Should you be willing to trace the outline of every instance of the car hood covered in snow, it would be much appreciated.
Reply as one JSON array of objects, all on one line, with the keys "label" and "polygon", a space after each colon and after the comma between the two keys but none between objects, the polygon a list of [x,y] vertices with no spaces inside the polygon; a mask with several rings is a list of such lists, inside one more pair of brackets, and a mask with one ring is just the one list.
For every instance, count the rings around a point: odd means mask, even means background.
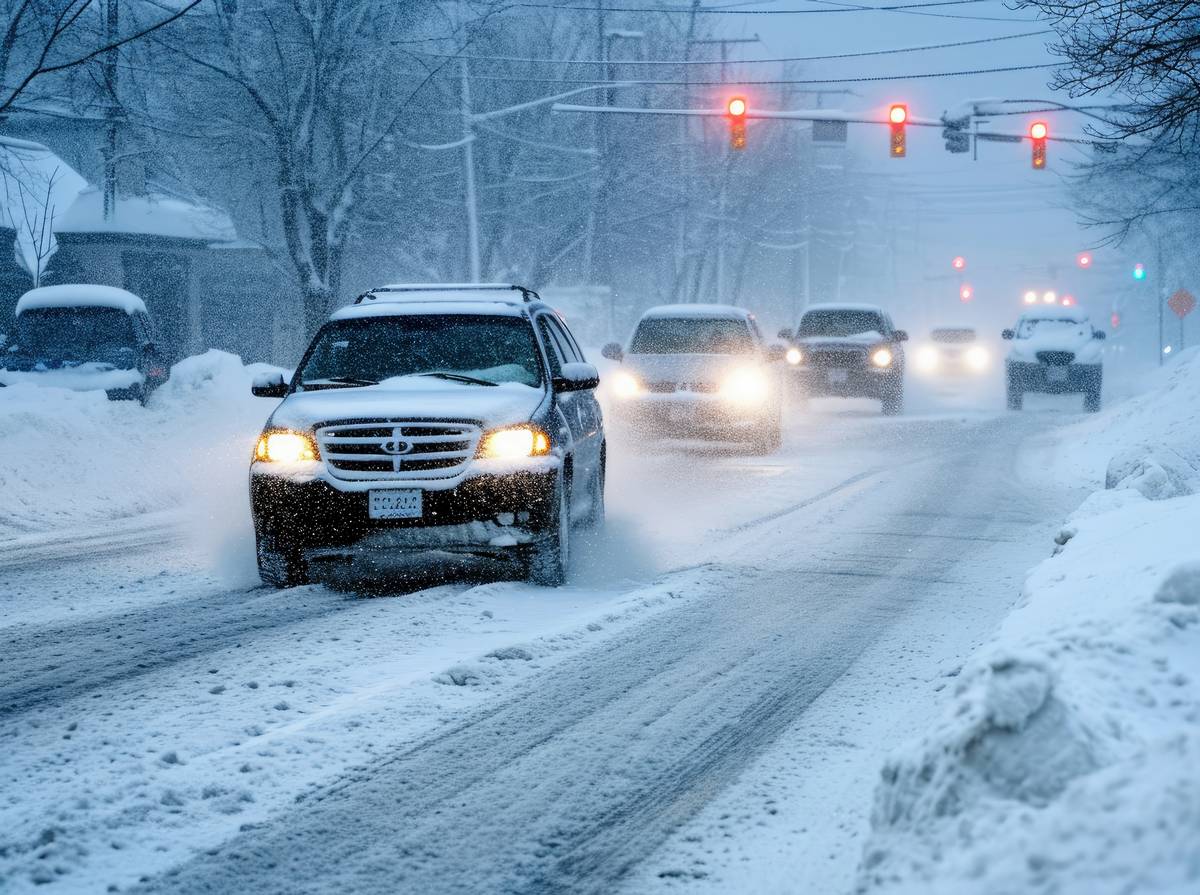
[{"label": "car hood covered in snow", "polygon": [[868,347],[888,340],[879,332],[872,330],[843,337],[825,336],[801,336],[797,341],[800,346],[813,348],[828,347],[843,347],[847,346],[862,347]]},{"label": "car hood covered in snow", "polygon": [[546,397],[546,392],[540,388],[514,383],[503,383],[493,387],[411,377],[385,381],[375,386],[328,389],[294,393],[288,396],[272,415],[269,425],[297,429],[309,429],[328,422],[364,419],[431,419],[473,420],[488,428],[528,421]]},{"label": "car hood covered in snow", "polygon": [[631,354],[626,357],[624,365],[627,370],[647,382],[718,382],[733,370],[761,364],[758,357],[745,355],[686,354]]}]

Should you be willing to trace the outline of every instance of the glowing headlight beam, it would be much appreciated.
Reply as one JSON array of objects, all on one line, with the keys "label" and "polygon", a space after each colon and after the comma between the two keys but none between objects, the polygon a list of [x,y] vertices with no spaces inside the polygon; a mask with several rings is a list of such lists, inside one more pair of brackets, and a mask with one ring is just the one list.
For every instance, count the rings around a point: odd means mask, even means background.
[{"label": "glowing headlight beam", "polygon": [[940,364],[941,357],[940,353],[936,347],[930,345],[926,345],[917,352],[916,360],[918,368],[925,372],[930,372],[937,369]]},{"label": "glowing headlight beam", "polygon": [[787,363],[794,366],[798,365],[802,362],[803,358],[802,352],[798,349],[793,347],[786,350],[785,358]]},{"label": "glowing headlight beam", "polygon": [[255,449],[255,459],[259,461],[282,463],[295,463],[303,461],[311,461],[317,459],[317,450],[313,439],[305,433],[284,430],[264,433],[259,439]]},{"label": "glowing headlight beam", "polygon": [[629,373],[624,371],[618,371],[613,379],[613,392],[617,397],[625,399],[635,397],[642,392],[642,386],[640,382],[636,377]]},{"label": "glowing headlight beam", "polygon": [[477,453],[479,457],[490,459],[518,459],[548,454],[550,450],[550,440],[545,432],[533,426],[514,426],[489,432],[482,439]]},{"label": "glowing headlight beam", "polygon": [[760,371],[751,369],[734,371],[721,385],[720,393],[725,399],[744,404],[760,403],[766,399],[769,390],[769,386],[766,376]]},{"label": "glowing headlight beam", "polygon": [[871,360],[874,365],[881,368],[885,368],[891,365],[893,358],[892,352],[886,348],[881,348],[872,353]]},{"label": "glowing headlight beam", "polygon": [[965,360],[968,367],[975,371],[981,371],[987,368],[990,359],[987,349],[980,345],[976,345],[969,348],[965,353]]}]

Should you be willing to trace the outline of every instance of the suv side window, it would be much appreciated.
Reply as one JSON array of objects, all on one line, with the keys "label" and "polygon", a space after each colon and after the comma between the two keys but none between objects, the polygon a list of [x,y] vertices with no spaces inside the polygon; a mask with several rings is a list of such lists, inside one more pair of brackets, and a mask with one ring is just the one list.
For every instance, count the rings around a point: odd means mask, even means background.
[{"label": "suv side window", "polygon": [[556,377],[560,374],[563,363],[569,362],[568,357],[560,346],[551,329],[548,315],[543,314],[538,316],[536,320],[540,336],[545,348],[547,356],[551,369],[551,374]]},{"label": "suv side window", "polygon": [[754,340],[759,348],[764,344],[764,339],[761,331],[755,318],[751,317],[748,320],[749,326],[753,334]]},{"label": "suv side window", "polygon": [[543,336],[549,346],[553,346],[552,354],[557,362],[554,366],[556,375],[563,363],[571,363],[580,362],[582,358],[574,344],[557,319],[547,313],[539,317],[539,323],[542,329]]},{"label": "suv side window", "polygon": [[576,339],[564,320],[557,316],[552,318],[552,322],[553,328],[561,332],[570,348],[573,355],[573,362],[586,362],[586,358]]}]

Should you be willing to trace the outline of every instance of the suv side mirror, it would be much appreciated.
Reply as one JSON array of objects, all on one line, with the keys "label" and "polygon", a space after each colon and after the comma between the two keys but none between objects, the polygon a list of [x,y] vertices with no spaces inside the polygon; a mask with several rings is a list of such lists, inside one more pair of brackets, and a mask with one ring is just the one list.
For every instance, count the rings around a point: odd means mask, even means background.
[{"label": "suv side mirror", "polygon": [[282,398],[286,396],[288,389],[288,385],[284,380],[282,375],[277,375],[273,378],[255,381],[250,392],[256,397],[267,398]]},{"label": "suv side mirror", "polygon": [[903,342],[909,339],[908,333],[903,330],[895,330],[893,333],[893,341],[898,342]]},{"label": "suv side mirror", "polygon": [[553,386],[556,392],[569,392],[595,389],[600,383],[598,370],[592,364],[576,362],[563,364],[559,375],[553,379]]},{"label": "suv side mirror", "polygon": [[1014,330],[1010,329],[1006,329],[1002,331],[1002,338],[1005,340],[1013,340],[1015,336]]},{"label": "suv side mirror", "polygon": [[785,346],[776,344],[768,346],[767,351],[767,360],[771,362],[779,362],[784,360],[788,351]]},{"label": "suv side mirror", "polygon": [[604,358],[618,362],[623,361],[624,353],[622,347],[618,342],[612,342],[603,346],[601,353]]},{"label": "suv side mirror", "polygon": [[1103,330],[1093,330],[1093,338],[1098,340],[1102,340],[1106,339],[1107,335]]},{"label": "suv side mirror", "polygon": [[790,328],[781,328],[777,334],[778,338],[783,340],[789,342],[794,340],[794,331]]}]

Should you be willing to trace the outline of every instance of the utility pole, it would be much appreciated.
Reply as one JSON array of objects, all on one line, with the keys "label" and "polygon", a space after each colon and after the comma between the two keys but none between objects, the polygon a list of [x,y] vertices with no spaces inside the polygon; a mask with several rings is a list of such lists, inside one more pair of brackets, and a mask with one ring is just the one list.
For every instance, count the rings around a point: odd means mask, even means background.
[{"label": "utility pole", "polygon": [[[726,285],[726,238],[725,234],[728,184],[730,177],[734,154],[726,147],[723,168],[719,181],[717,222],[715,291],[718,303],[724,301],[727,294]],[[720,81],[722,85],[728,84],[727,74],[728,50],[729,45],[758,43],[760,37],[756,34],[749,38],[731,38],[693,39],[689,42],[698,45],[720,45]]]},{"label": "utility pole", "polygon": [[[118,119],[119,115],[118,98],[118,48],[114,47],[105,54],[104,66],[105,88],[108,94],[105,111],[106,125],[106,139],[103,162],[103,220],[110,221],[115,217],[117,193]],[[104,9],[105,39],[110,46],[116,43],[118,27],[118,0],[106,0]]]},{"label": "utility pole", "polygon": [[469,282],[478,283],[481,277],[478,212],[475,173],[470,85],[468,60],[464,57],[460,60],[461,88],[460,94],[463,131],[464,196],[467,234],[468,264]]}]

